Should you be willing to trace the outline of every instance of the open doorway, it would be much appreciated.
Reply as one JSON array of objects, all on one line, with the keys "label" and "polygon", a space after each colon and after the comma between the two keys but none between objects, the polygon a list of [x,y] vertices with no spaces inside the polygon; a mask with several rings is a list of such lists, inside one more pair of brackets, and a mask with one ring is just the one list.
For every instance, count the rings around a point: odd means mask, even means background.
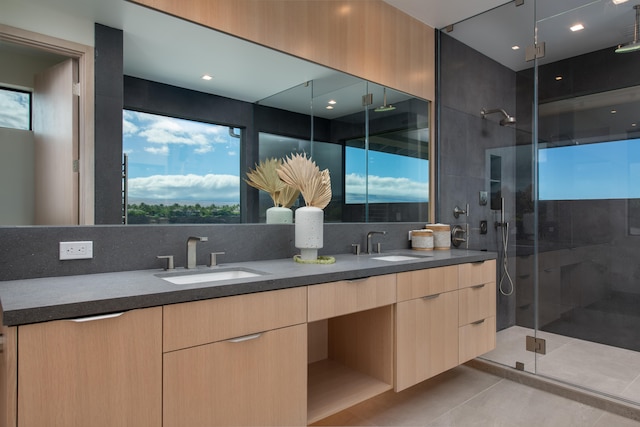
[{"label": "open doorway", "polygon": [[[34,180],[33,196],[26,194],[22,197],[33,197],[33,224],[4,222],[0,214],[0,225],[89,225],[94,223],[94,62],[93,47],[47,36],[0,24],[0,45],[33,57],[49,57],[54,62],[67,63],[67,67],[53,67],[66,69],[68,88],[64,89],[69,117],[64,127],[72,127],[64,138],[67,147],[64,159],[48,154],[38,156],[34,145],[33,163],[29,166],[33,170]],[[50,196],[50,200],[63,201],[65,213],[50,216],[35,213],[37,212],[60,210],[49,205],[43,205],[43,197],[36,195],[44,191],[35,189],[38,179],[43,182],[53,181],[44,174],[46,169],[56,174],[57,169],[65,171],[65,178],[43,190]],[[26,72],[19,69],[17,61],[3,61],[15,75]],[[36,125],[39,119],[37,108],[34,108],[34,125],[43,127],[42,123]],[[6,185],[17,187],[16,177],[13,176]],[[28,85],[18,82],[15,86],[27,86],[35,91],[35,83]],[[12,78],[5,75],[3,83],[12,85]],[[20,197],[20,191],[13,189],[14,197]],[[39,136],[47,136],[41,129],[37,131]],[[49,118],[49,122],[58,120],[56,116]],[[42,70],[32,70],[31,74],[37,74]],[[29,155],[23,156],[28,163]],[[39,157],[45,160],[40,163]]]}]

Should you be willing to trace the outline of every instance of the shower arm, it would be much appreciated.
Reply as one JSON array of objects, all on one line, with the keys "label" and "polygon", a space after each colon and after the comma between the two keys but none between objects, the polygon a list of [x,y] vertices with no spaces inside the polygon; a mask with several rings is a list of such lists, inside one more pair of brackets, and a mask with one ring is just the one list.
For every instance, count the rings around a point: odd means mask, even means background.
[{"label": "shower arm", "polygon": [[482,118],[485,118],[485,116],[490,114],[497,113],[499,112],[503,114],[505,118],[510,118],[510,117],[507,112],[503,109],[499,108],[488,110],[487,110],[484,108],[482,108],[481,111]]}]

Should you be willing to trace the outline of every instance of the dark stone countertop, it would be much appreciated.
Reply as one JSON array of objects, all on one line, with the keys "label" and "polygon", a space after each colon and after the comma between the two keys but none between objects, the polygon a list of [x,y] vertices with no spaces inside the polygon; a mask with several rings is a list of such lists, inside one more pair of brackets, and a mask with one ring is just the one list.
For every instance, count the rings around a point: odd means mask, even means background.
[{"label": "dark stone countertop", "polygon": [[[224,263],[214,267],[199,267],[195,270],[175,269],[173,274],[222,270],[227,269],[247,269],[265,273],[252,277],[182,285],[178,285],[165,281],[160,277],[168,273],[163,270],[143,270],[6,281],[0,282],[0,300],[4,326],[14,326],[47,321],[99,315],[156,306],[324,283],[457,264],[495,259],[497,254],[490,252],[454,249],[452,250],[423,252],[408,250],[394,250],[389,253],[356,256],[351,254],[336,255],[335,264],[302,264],[290,259],[235,263]],[[399,255],[412,256],[418,259],[394,262],[373,259],[385,255]]]}]

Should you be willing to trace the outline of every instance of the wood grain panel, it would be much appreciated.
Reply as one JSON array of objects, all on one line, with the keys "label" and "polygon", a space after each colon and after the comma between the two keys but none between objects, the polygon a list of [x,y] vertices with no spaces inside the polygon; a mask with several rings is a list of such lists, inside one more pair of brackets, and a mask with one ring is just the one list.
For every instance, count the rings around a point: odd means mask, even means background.
[{"label": "wood grain panel", "polygon": [[420,298],[398,303],[396,309],[396,361],[395,390],[400,391],[458,365],[459,354],[458,349],[459,344],[458,333],[458,291],[444,292],[432,298]]},{"label": "wood grain panel", "polygon": [[3,337],[2,350],[0,354],[0,426],[13,427],[17,427],[17,327],[9,327],[3,326],[1,329]]},{"label": "wood grain panel", "polygon": [[462,364],[474,358],[494,349],[496,345],[496,317],[492,316],[477,323],[473,323],[459,328],[459,363]]},{"label": "wood grain panel", "polygon": [[458,266],[447,266],[421,270],[397,273],[397,301],[403,301],[455,290],[458,290]]},{"label": "wood grain panel", "polygon": [[459,266],[459,285],[461,289],[463,288],[491,282],[496,282],[496,260],[487,260],[482,262],[461,264]]},{"label": "wood grain panel", "polygon": [[376,276],[363,279],[333,282],[308,287],[308,321],[310,322],[365,310],[396,303],[396,274]]},{"label": "wood grain panel", "polygon": [[306,322],[307,312],[307,287],[294,288],[191,302],[164,306],[163,323],[163,348],[165,352],[188,347],[210,343],[236,337]]},{"label": "wood grain panel", "polygon": [[299,1],[275,0],[133,0],[138,3],[259,44],[351,74],[385,86],[429,100],[435,100],[435,32],[432,28],[380,0],[361,1],[357,0],[333,1],[313,0]]},{"label": "wood grain panel", "polygon": [[375,309],[363,311],[349,315],[337,317],[329,319],[329,328],[328,351],[329,359],[335,360],[346,366],[389,384],[393,384],[393,345],[394,341],[393,318],[393,306],[386,306]]},{"label": "wood grain panel", "polygon": [[459,292],[459,326],[463,326],[470,323],[483,319],[490,316],[495,316],[496,312],[496,283],[492,282],[462,289]]},{"label": "wood grain panel", "polygon": [[163,426],[270,426],[305,425],[307,414],[306,391],[307,383],[306,324],[264,332],[257,338],[241,342],[223,341],[164,354],[164,407]]},{"label": "wood grain panel", "polygon": [[19,356],[18,373],[18,419],[20,427],[61,427],[160,426],[162,421],[162,307],[129,311],[118,317],[77,323],[73,321],[58,321],[18,326],[18,352]]}]

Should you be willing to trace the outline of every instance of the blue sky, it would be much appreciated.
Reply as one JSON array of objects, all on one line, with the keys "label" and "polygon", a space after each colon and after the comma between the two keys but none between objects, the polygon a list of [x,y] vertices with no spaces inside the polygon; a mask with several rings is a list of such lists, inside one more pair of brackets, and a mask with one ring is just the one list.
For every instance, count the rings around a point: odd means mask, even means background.
[{"label": "blue sky", "polygon": [[220,126],[130,111],[123,111],[123,151],[129,155],[129,198],[132,203],[138,200],[154,201],[158,203],[193,202],[222,204],[239,203],[240,174],[239,167],[239,139],[229,135],[229,127]]},{"label": "blue sky", "polygon": [[614,199],[625,198],[640,198],[640,139],[627,140],[539,149],[539,199],[544,200]]},{"label": "blue sky", "polygon": [[[429,186],[429,165],[427,160],[375,151],[369,151],[369,181],[368,185],[369,201],[373,203],[380,202],[427,202]],[[346,203],[363,203],[365,198],[365,187],[366,165],[365,150],[347,146],[345,164]]]}]

